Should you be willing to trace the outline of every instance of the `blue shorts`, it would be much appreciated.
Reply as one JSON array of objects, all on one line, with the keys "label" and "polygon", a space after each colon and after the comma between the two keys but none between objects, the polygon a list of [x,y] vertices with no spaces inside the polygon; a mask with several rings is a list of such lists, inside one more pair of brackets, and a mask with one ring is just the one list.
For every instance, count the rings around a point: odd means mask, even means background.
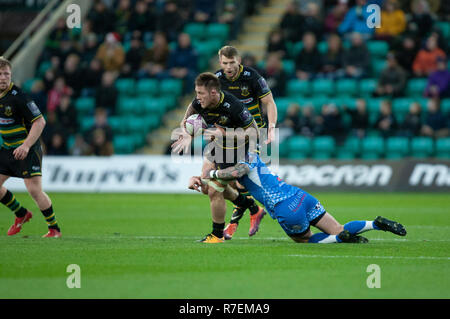
[{"label": "blue shorts", "polygon": [[304,234],[309,231],[310,225],[314,225],[322,218],[326,211],[319,201],[312,196],[300,190],[296,195],[286,200],[279,203],[275,206],[275,211],[276,219],[288,236],[299,236]]}]

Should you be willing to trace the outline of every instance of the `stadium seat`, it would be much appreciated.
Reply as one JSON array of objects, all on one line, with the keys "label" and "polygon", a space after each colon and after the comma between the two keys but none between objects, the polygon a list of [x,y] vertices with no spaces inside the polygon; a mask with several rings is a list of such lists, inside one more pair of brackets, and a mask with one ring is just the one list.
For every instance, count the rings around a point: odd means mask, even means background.
[{"label": "stadium seat", "polygon": [[361,139],[357,138],[358,137],[351,136],[346,139],[343,145],[339,148],[339,152],[346,153],[353,153],[353,156],[357,156],[360,152],[361,148]]},{"label": "stadium seat", "polygon": [[289,54],[291,58],[294,58],[299,54],[303,47],[303,42],[299,41],[299,42],[292,43],[288,48]]},{"label": "stadium seat", "polygon": [[341,79],[337,81],[336,86],[336,94],[339,95],[356,95],[358,92],[358,88],[357,81],[353,79]]},{"label": "stadium seat", "polygon": [[312,85],[311,86],[313,95],[325,95],[330,96],[334,94],[334,83],[332,80],[326,79],[317,79],[312,81]]},{"label": "stadium seat", "polygon": [[127,116],[131,114],[134,114],[139,113],[137,107],[138,103],[138,99],[129,97],[123,97],[119,99],[117,107],[118,109],[118,113],[121,115]]},{"label": "stadium seat", "polygon": [[222,23],[210,23],[206,28],[206,37],[210,39],[217,39],[221,41],[222,43],[226,41],[228,38],[230,28],[228,24]]},{"label": "stadium seat", "polygon": [[153,114],[151,115],[156,116],[160,117],[165,111],[165,105],[162,105],[159,99],[147,99],[142,101],[144,110],[143,114]]},{"label": "stadium seat", "polygon": [[124,95],[129,96],[134,95],[135,87],[135,80],[130,78],[122,78],[116,80],[115,85],[121,95]]},{"label": "stadium seat", "polygon": [[435,26],[441,30],[442,32],[443,37],[447,40],[450,40],[450,22],[442,21],[437,21],[439,22],[435,22]]},{"label": "stadium seat", "polygon": [[372,58],[385,58],[388,52],[389,48],[388,42],[375,40],[371,40],[366,43]]},{"label": "stadium seat", "polygon": [[163,96],[167,94],[168,95],[173,95],[177,96],[177,97],[181,95],[183,87],[183,83],[182,80],[176,79],[165,79],[160,81],[160,95]]},{"label": "stadium seat", "polygon": [[52,67],[51,61],[47,60],[46,61],[42,61],[39,66],[37,72],[36,76],[40,78],[43,78],[47,70]]},{"label": "stadium seat", "polygon": [[442,99],[441,102],[440,106],[441,112],[445,115],[449,115],[450,113],[450,98],[445,98],[447,99]]},{"label": "stadium seat", "polygon": [[413,157],[421,158],[425,158],[429,157],[433,154],[434,150],[434,146],[433,139],[429,137],[413,137],[411,143],[411,152]]},{"label": "stadium seat", "polygon": [[145,97],[152,96],[156,96],[158,93],[159,85],[158,80],[154,79],[142,79],[137,81],[136,88],[136,94],[139,96],[147,96]]},{"label": "stadium seat", "polygon": [[367,111],[369,114],[373,114],[378,115],[380,111],[380,109],[381,101],[384,99],[380,98],[373,98],[367,100]]},{"label": "stadium seat", "polygon": [[283,61],[282,59],[282,67],[285,72],[288,76],[288,77],[296,75],[295,74],[295,61],[293,60],[288,59],[284,59]]},{"label": "stadium seat", "polygon": [[392,101],[392,111],[397,121],[401,123],[409,111],[410,105],[416,100],[409,98],[397,98]]},{"label": "stadium seat", "polygon": [[446,137],[448,138],[441,138],[436,140],[436,156],[437,158],[446,159],[450,159],[450,137]]},{"label": "stadium seat", "polygon": [[92,114],[94,113],[95,105],[95,98],[91,97],[79,97],[75,102],[75,110],[76,108],[78,114],[84,114],[82,115]]},{"label": "stadium seat", "polygon": [[133,138],[132,138],[128,135],[117,135],[113,137],[113,141],[114,151],[117,154],[129,154],[133,152],[134,150],[134,143]]},{"label": "stadium seat", "polygon": [[377,137],[373,136],[371,137],[367,137],[362,140],[361,151],[361,158],[366,159],[376,159],[381,158],[384,152],[384,141],[382,137]]},{"label": "stadium seat", "polygon": [[310,85],[309,81],[303,80],[293,79],[295,80],[289,80],[287,84],[287,95],[290,96],[300,96],[309,95],[310,91]]},{"label": "stadium seat", "polygon": [[360,95],[364,97],[368,96],[372,96],[372,94],[375,90],[377,85],[377,80],[372,78],[367,78],[369,79],[362,79],[359,83],[359,91]]},{"label": "stadium seat", "polygon": [[336,155],[336,159],[341,160],[353,160],[357,157],[356,156],[355,152],[350,151],[341,149],[342,150],[338,150]]},{"label": "stadium seat", "polygon": [[419,96],[423,96],[423,94],[427,85],[428,80],[425,78],[413,78],[408,81],[405,94],[412,97]]},{"label": "stadium seat", "polygon": [[408,155],[409,151],[409,139],[405,137],[389,137],[386,141],[386,158],[389,159],[400,159]]},{"label": "stadium seat", "polygon": [[126,130],[122,124],[123,119],[119,116],[110,116],[108,119],[108,123],[114,133],[124,133]]},{"label": "stadium seat", "polygon": [[316,159],[327,159],[331,158],[335,151],[335,147],[336,147],[334,138],[330,136],[318,136],[320,137],[315,137],[312,141],[313,158]]},{"label": "stadium seat", "polygon": [[22,87],[23,91],[28,92],[26,93],[30,93],[33,85],[36,80],[39,80],[39,78],[32,78],[27,80],[23,83]]},{"label": "stadium seat", "polygon": [[386,61],[387,60],[383,59],[372,58],[372,63],[371,61],[372,68],[372,72],[373,76],[378,78],[385,67],[386,65]]},{"label": "stadium seat", "polygon": [[80,128],[81,132],[86,132],[93,127],[95,120],[94,116],[89,115],[81,117],[80,121]]},{"label": "stadium seat", "polygon": [[301,159],[306,158],[309,154],[311,150],[311,140],[308,138],[301,136],[293,136],[287,141],[288,145],[289,153],[288,157],[292,159]]},{"label": "stadium seat", "polygon": [[187,23],[184,28],[184,32],[190,35],[192,41],[200,39],[203,39],[206,34],[206,25],[202,23]]},{"label": "stadium seat", "polygon": [[327,41],[322,41],[318,43],[317,47],[318,51],[322,54],[326,54],[326,53],[328,49],[328,45]]}]

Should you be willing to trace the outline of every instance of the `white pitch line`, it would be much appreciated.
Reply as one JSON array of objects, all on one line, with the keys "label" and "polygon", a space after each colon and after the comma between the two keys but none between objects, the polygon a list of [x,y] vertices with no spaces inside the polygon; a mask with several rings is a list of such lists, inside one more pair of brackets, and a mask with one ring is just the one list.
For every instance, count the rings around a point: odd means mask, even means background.
[{"label": "white pitch line", "polygon": [[423,256],[417,256],[413,257],[403,256],[363,256],[341,255],[315,255],[299,254],[296,254],[292,255],[287,255],[285,256],[292,257],[314,258],[366,258],[371,259],[369,258],[380,259],[413,259],[415,260],[420,259],[441,260],[446,260],[446,261],[450,260],[450,257],[445,257]]}]

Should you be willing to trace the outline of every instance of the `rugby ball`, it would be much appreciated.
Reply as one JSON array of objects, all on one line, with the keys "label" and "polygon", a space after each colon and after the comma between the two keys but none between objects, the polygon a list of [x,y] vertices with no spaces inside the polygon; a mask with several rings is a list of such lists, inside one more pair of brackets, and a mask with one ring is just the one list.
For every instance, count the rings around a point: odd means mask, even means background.
[{"label": "rugby ball", "polygon": [[200,133],[201,135],[202,130],[207,128],[207,124],[206,122],[200,114],[194,114],[187,118],[185,125],[185,126],[187,133],[193,136],[197,135]]}]

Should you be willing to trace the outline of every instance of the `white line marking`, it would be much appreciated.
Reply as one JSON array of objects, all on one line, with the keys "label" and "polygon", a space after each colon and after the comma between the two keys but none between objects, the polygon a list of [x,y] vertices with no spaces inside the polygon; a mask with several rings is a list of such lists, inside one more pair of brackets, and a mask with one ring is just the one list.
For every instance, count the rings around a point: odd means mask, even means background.
[{"label": "white line marking", "polygon": [[445,257],[423,256],[410,256],[412,257],[406,256],[363,256],[341,255],[313,255],[299,254],[296,254],[292,255],[286,255],[289,257],[293,257],[314,258],[361,258],[388,259],[413,259],[415,260],[420,259],[441,260],[450,260],[450,257]]}]

